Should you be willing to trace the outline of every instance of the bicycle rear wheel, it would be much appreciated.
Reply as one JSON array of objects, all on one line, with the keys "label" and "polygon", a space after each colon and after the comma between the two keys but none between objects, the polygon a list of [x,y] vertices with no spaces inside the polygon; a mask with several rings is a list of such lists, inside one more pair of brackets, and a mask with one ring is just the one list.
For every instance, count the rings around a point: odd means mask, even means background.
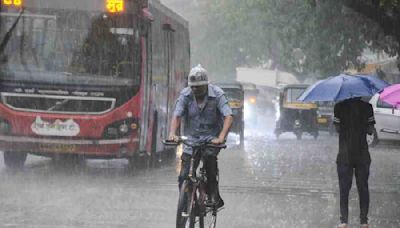
[{"label": "bicycle rear wheel", "polygon": [[191,183],[188,182],[190,181],[185,180],[182,185],[180,191],[178,203],[177,213],[176,224],[176,228],[194,228],[195,220],[195,198],[193,192],[193,187]]}]

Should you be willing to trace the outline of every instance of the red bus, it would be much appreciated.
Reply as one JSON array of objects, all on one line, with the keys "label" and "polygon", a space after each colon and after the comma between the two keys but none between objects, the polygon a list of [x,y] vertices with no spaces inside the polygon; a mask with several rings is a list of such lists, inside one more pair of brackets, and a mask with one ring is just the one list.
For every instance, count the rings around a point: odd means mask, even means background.
[{"label": "red bus", "polygon": [[28,154],[53,157],[68,156],[79,156],[87,158],[126,158],[132,162],[138,157],[157,158],[164,150],[160,139],[167,137],[169,122],[175,99],[186,83],[185,78],[190,68],[190,51],[188,22],[155,0],[0,0],[0,148],[3,152],[5,165],[9,167],[22,167]]}]

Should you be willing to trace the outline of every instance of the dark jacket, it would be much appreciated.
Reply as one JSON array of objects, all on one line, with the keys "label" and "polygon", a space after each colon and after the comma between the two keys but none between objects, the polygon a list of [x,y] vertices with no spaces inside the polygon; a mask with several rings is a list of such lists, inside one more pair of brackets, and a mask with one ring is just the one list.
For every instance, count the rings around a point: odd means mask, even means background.
[{"label": "dark jacket", "polygon": [[358,164],[362,163],[366,164],[370,164],[371,160],[366,139],[368,125],[374,125],[375,123],[372,105],[359,99],[349,99],[336,104],[334,108],[334,124],[340,126],[339,139],[339,152],[337,158],[337,163],[354,164]]}]

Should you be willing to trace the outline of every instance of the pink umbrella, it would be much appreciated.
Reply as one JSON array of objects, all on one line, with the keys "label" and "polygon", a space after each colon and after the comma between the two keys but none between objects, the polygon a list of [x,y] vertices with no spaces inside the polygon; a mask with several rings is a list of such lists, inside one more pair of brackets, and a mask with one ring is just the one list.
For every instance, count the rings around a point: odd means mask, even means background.
[{"label": "pink umbrella", "polygon": [[380,94],[380,99],[384,102],[392,105],[395,107],[399,108],[400,106],[400,84],[393,84],[393,85],[386,87]]}]

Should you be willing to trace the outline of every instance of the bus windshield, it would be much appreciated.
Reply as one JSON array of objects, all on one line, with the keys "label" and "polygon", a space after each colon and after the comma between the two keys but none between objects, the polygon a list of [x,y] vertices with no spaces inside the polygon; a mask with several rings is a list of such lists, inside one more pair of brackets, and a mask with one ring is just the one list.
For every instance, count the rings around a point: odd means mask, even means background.
[{"label": "bus windshield", "polygon": [[[131,15],[127,14],[113,15],[97,12],[57,9],[32,9],[26,8],[23,13],[15,12],[0,12],[0,41],[4,41],[5,47],[0,56],[1,71],[13,75],[24,73],[30,76],[30,80],[35,80],[35,76],[55,77],[53,73],[68,75],[72,77],[85,76],[108,77],[120,77],[132,79],[135,84],[139,83],[140,79],[137,73],[140,62],[140,56],[139,33],[136,26],[137,20]],[[6,33],[10,32],[10,38],[5,40]],[[16,24],[14,30],[12,24]]]}]

